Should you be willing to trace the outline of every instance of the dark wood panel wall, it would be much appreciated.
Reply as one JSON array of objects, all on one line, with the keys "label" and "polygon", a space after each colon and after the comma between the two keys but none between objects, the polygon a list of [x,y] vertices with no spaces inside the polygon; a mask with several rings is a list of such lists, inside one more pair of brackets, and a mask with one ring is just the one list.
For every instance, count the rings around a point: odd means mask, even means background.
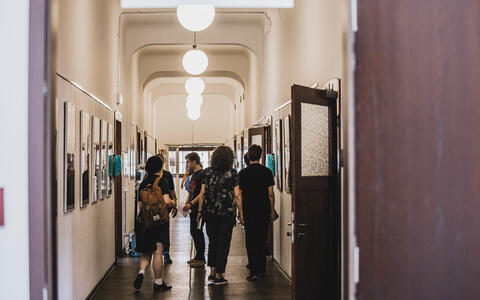
[{"label": "dark wood panel wall", "polygon": [[355,48],[357,65],[355,74],[356,156],[356,233],[360,249],[360,280],[357,291],[358,299],[372,300],[419,299],[480,299],[480,30],[480,0],[439,1],[435,0],[413,1],[358,0],[358,29]]}]

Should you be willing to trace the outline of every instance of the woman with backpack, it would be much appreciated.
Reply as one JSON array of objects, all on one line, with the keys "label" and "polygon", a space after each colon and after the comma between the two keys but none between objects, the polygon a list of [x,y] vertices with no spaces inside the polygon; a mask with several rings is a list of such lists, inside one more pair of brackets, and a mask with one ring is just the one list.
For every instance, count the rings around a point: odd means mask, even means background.
[{"label": "woman with backpack", "polygon": [[202,187],[199,198],[198,223],[203,219],[206,224],[207,234],[209,238],[208,265],[211,269],[210,275],[207,279],[216,285],[228,284],[228,282],[224,277],[231,241],[233,228],[235,224],[235,217],[238,209],[238,220],[243,225],[243,218],[242,201],[239,186],[239,177],[237,172],[233,167],[234,154],[231,148],[226,146],[219,146],[214,151],[211,158],[211,167],[204,170]]},{"label": "woman with backpack", "polygon": [[140,213],[138,217],[137,240],[137,248],[139,252],[143,253],[140,259],[140,269],[133,284],[136,289],[140,289],[145,275],[145,271],[154,256],[152,265],[155,277],[155,281],[153,287],[155,291],[165,291],[173,288],[167,285],[162,279],[163,259],[162,255],[164,248],[168,246],[168,240],[169,232],[168,223],[169,219],[168,208],[175,206],[175,202],[169,198],[169,186],[167,180],[163,176],[163,162],[161,158],[157,156],[152,156],[147,161],[145,168],[147,173],[139,188],[139,203]]}]

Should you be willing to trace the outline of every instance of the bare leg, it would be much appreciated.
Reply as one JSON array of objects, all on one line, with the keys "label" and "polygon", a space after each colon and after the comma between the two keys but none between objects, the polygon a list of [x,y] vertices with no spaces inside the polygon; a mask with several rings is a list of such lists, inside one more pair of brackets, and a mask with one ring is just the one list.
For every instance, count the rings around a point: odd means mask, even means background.
[{"label": "bare leg", "polygon": [[140,259],[140,270],[146,270],[151,262],[152,254],[142,254],[142,255]]},{"label": "bare leg", "polygon": [[162,256],[163,250],[163,244],[161,243],[156,243],[157,247],[157,248],[154,253],[153,264],[153,268],[155,276],[155,279],[160,279],[162,278],[163,264],[163,254]]}]

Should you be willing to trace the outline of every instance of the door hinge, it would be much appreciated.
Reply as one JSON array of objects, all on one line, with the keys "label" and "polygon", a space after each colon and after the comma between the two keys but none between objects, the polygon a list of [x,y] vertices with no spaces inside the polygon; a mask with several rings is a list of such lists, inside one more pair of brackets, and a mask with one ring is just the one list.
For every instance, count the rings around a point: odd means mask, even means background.
[{"label": "door hinge", "polygon": [[344,150],[342,149],[340,149],[339,154],[340,158],[339,156],[339,160],[340,164],[339,162],[340,167],[344,167]]},{"label": "door hinge", "polygon": [[353,276],[354,284],[358,284],[360,275],[359,264],[360,257],[359,256],[359,248],[357,245],[354,249],[353,265]]}]

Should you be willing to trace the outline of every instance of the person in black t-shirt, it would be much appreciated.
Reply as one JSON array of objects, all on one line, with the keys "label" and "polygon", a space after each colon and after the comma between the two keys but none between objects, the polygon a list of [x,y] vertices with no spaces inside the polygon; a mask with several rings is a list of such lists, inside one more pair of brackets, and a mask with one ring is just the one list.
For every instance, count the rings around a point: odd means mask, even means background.
[{"label": "person in black t-shirt", "polygon": [[257,145],[251,145],[247,153],[251,164],[246,168],[239,172],[240,182],[240,189],[242,193],[246,240],[246,244],[249,266],[251,273],[246,279],[251,281],[265,275],[266,269],[266,243],[269,223],[274,219],[274,211],[275,199],[273,190],[274,180],[272,171],[259,163],[262,152],[262,148]]},{"label": "person in black t-shirt", "polygon": [[[163,170],[163,176],[166,180],[168,183],[169,195],[171,199],[175,202],[175,206],[168,209],[171,214],[171,217],[174,219],[177,214],[177,200],[174,183],[172,174],[168,171],[167,170]],[[165,247],[163,252],[164,260],[165,264],[172,264],[173,262],[171,259],[169,251],[170,249],[170,222],[168,222],[168,229],[169,233],[168,238],[168,243]],[[156,155],[161,158],[163,163],[165,163],[164,155],[160,154]]]},{"label": "person in black t-shirt", "polygon": [[[163,263],[162,255],[164,247],[168,246],[169,240],[168,222],[160,225],[147,228],[138,228],[137,236],[139,239],[137,246],[138,251],[143,253],[140,259],[140,270],[133,284],[136,289],[140,289],[145,275],[145,269],[149,266],[152,256],[154,256],[152,265],[155,276],[154,287],[154,291],[164,291],[173,288],[167,285],[162,279]],[[175,205],[174,201],[170,199],[168,183],[166,179],[163,175],[162,167],[164,162],[157,156],[152,156],[147,161],[145,168],[147,175],[141,183],[139,187],[140,191],[155,183],[158,177],[162,178],[157,182],[161,189],[163,195],[163,199],[166,205],[171,207]],[[139,199],[139,204],[141,208],[143,205],[142,199]]]},{"label": "person in black t-shirt", "polygon": [[195,257],[187,262],[192,267],[203,267],[205,264],[205,240],[203,230],[203,222],[199,225],[197,221],[199,202],[199,196],[201,189],[203,177],[203,170],[201,166],[200,158],[198,154],[193,152],[186,155],[187,168],[191,176],[189,187],[189,195],[183,210],[187,212],[190,208],[190,231],[196,251]]}]

